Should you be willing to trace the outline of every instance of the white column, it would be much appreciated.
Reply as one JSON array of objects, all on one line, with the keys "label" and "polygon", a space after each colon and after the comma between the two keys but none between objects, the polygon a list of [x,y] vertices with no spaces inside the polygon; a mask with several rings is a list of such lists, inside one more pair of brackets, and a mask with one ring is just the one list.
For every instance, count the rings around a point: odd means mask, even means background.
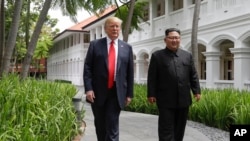
[{"label": "white column", "polygon": [[80,35],[80,44],[83,44],[84,42],[84,34],[87,34],[85,33],[80,33],[79,37]]},{"label": "white column", "polygon": [[105,37],[106,35],[105,28],[104,27],[104,23],[101,27],[102,37]]},{"label": "white column", "polygon": [[157,12],[157,1],[153,0],[150,0],[149,3],[149,17],[150,29],[151,35],[149,36],[154,37],[154,33],[155,35],[154,31],[155,27],[154,29],[155,25],[152,23],[154,23],[153,20],[156,16]]},{"label": "white column", "polygon": [[221,53],[219,52],[203,52],[204,56],[206,56],[206,87],[209,88],[215,88],[214,80],[215,81],[220,79],[220,59]]},{"label": "white column", "polygon": [[[165,27],[166,29],[166,25],[169,24],[169,18],[170,20],[169,16],[170,18],[169,13],[169,4],[170,4],[169,0],[165,0],[165,17],[164,15],[165,19]],[[164,36],[165,34],[165,28],[164,30]]]},{"label": "white column", "polygon": [[91,29],[90,32],[90,41],[94,40],[95,38],[94,34],[95,36],[95,29]]},{"label": "white column", "polygon": [[169,16],[169,1],[167,0],[165,0],[165,18],[168,14]]},{"label": "white column", "polygon": [[80,77],[80,84],[78,85],[84,85],[83,81],[83,77],[84,63],[84,59],[80,59],[82,60],[78,60],[78,66],[80,75],[79,79]]},{"label": "white column", "polygon": [[234,87],[240,89],[244,89],[244,85],[245,81],[249,81],[250,79],[250,48],[230,48],[231,53],[234,54]]},{"label": "white column", "polygon": [[99,39],[101,34],[101,31],[99,27],[96,27],[96,39]]},{"label": "white column", "polygon": [[139,83],[139,69],[138,60],[134,60],[135,67],[134,70],[135,70],[134,75],[134,79],[135,83]]},{"label": "white column", "polygon": [[[188,9],[189,5],[189,4],[188,0],[183,0],[183,7],[184,13],[184,17],[186,17],[190,18],[189,15]],[[185,13],[185,11],[186,11],[186,12]],[[192,12],[192,14],[193,14],[193,13]]]},{"label": "white column", "polygon": [[136,60],[136,79],[135,79],[137,83],[142,83],[143,82],[142,80],[144,77],[144,73],[145,75],[144,70],[144,62],[146,61],[142,60]]}]

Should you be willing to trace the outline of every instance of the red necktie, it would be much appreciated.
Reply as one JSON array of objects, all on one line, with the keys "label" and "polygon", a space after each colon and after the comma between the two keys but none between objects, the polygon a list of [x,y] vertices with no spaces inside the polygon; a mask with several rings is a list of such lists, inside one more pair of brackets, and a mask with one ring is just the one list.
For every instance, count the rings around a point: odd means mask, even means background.
[{"label": "red necktie", "polygon": [[112,40],[109,48],[108,63],[108,88],[112,88],[113,84],[114,86],[114,82],[115,66],[115,54],[114,41]]}]

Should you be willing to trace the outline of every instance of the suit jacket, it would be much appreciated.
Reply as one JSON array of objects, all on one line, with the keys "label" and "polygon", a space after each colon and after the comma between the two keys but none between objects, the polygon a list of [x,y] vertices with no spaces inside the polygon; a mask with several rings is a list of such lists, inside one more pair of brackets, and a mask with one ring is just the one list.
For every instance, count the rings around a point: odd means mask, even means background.
[{"label": "suit jacket", "polygon": [[192,89],[193,94],[200,94],[200,87],[199,80],[194,64],[192,56],[190,53],[179,48],[176,53],[172,52],[167,48],[154,52],[151,57],[148,73],[148,77],[147,81],[148,85],[148,97],[156,97],[158,107],[177,108],[184,108],[189,106],[192,102],[191,91]]},{"label": "suit jacket", "polygon": [[[107,89],[108,83],[108,59],[107,40],[106,38],[102,38],[90,42],[89,48],[86,57],[84,65],[84,82],[85,92],[90,91],[88,90],[93,90],[95,94],[95,103],[99,105],[103,105],[107,97],[108,87]],[[134,69],[132,46],[121,40],[118,40],[118,54],[117,58],[116,77],[116,84],[118,100],[120,107],[124,109],[126,97],[133,97]]]}]

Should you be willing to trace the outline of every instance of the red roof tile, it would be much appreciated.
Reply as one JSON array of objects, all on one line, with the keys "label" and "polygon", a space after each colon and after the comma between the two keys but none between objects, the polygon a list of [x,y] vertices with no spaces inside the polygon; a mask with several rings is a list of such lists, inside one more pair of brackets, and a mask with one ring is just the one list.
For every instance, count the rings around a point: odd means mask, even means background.
[{"label": "red roof tile", "polygon": [[99,18],[104,16],[115,10],[116,10],[116,6],[111,6],[108,8],[102,13],[98,16],[96,15],[91,16],[88,18],[82,21],[71,27],[66,29],[67,30],[81,30],[82,32],[82,27],[83,27],[93,22]]}]

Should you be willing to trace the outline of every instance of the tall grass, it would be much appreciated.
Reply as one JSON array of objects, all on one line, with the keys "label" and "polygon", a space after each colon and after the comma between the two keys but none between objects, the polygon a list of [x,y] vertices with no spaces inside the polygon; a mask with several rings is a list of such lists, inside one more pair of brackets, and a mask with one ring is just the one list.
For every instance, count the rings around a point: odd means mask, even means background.
[{"label": "tall grass", "polygon": [[202,97],[200,101],[196,102],[194,101],[190,108],[189,117],[192,120],[196,121],[215,127],[226,130],[232,122],[234,118],[232,112],[234,108],[234,105],[237,99],[237,94],[232,94],[233,92],[231,89],[217,90],[202,89]]},{"label": "tall grass", "polygon": [[154,115],[158,114],[158,111],[156,107],[156,104],[149,104],[147,100],[147,89],[146,85],[140,84],[135,84],[134,89],[134,97],[131,103],[128,107],[125,108],[125,110],[130,111],[143,113],[154,114],[156,114]]},{"label": "tall grass", "polygon": [[37,80],[30,78],[20,81],[19,76],[12,75],[2,77],[0,84],[0,140],[7,141],[42,141],[46,140],[61,141],[68,141],[72,139],[77,133],[78,128],[76,116],[72,102],[72,98],[76,92],[76,89],[73,85],[67,84],[50,82],[42,80]]},{"label": "tall grass", "polygon": [[[203,123],[209,126],[219,128],[228,131],[231,124],[250,124],[250,91],[242,91],[234,89],[202,89],[202,95],[201,99],[198,103],[193,98],[193,102],[190,107],[190,111],[188,116],[189,120],[192,120],[198,122]],[[158,114],[157,108],[155,104],[149,104],[147,101],[147,86],[145,85],[136,84],[134,88],[134,93],[135,95],[131,103],[125,110],[144,113],[153,114]]]},{"label": "tall grass", "polygon": [[239,96],[237,103],[234,108],[232,114],[233,112],[233,114],[235,118],[233,125],[234,124],[250,124],[250,96],[248,91],[242,91],[242,94],[240,95]]}]

